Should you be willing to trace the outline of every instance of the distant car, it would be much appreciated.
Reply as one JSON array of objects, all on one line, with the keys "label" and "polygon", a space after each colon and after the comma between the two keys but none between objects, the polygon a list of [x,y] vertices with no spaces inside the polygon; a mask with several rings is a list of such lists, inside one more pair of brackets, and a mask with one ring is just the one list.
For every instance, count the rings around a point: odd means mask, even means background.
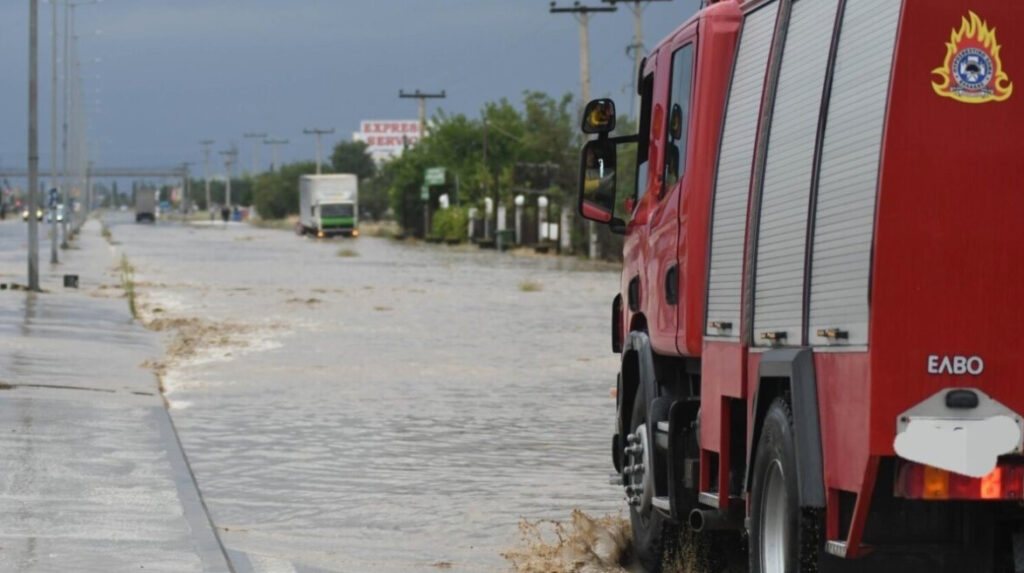
[{"label": "distant car", "polygon": [[[56,222],[63,222],[65,217],[64,212],[64,208],[63,204],[58,204],[55,210],[56,212]],[[48,210],[45,215],[46,222],[51,224],[54,210]]]},{"label": "distant car", "polygon": [[[36,220],[42,220],[43,216],[43,211],[41,208],[37,208],[36,213]],[[29,211],[26,207],[22,212],[22,220],[27,222],[29,214]]]}]

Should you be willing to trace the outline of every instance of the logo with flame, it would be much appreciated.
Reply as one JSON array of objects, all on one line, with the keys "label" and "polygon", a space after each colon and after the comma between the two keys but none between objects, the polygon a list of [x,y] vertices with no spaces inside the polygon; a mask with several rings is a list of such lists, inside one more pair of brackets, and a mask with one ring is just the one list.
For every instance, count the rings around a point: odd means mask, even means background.
[{"label": "logo with flame", "polygon": [[972,11],[968,11],[968,17],[963,17],[959,30],[953,29],[948,43],[946,43],[947,51],[943,65],[933,70],[932,74],[940,76],[940,80],[933,81],[932,85],[935,92],[941,96],[951,98],[964,103],[984,103],[992,101],[1003,101],[1009,98],[1012,93],[1013,85],[1003,68],[1000,56],[1001,47],[996,41],[996,29],[991,27]]}]

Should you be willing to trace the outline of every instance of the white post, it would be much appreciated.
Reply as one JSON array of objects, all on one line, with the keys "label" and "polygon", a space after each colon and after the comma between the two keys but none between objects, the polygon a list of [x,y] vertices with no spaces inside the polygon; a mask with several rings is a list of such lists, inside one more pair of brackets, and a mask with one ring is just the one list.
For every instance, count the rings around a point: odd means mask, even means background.
[{"label": "white post", "polygon": [[522,195],[517,195],[514,200],[515,206],[515,241],[517,245],[522,245],[522,212],[525,201],[525,197]]}]

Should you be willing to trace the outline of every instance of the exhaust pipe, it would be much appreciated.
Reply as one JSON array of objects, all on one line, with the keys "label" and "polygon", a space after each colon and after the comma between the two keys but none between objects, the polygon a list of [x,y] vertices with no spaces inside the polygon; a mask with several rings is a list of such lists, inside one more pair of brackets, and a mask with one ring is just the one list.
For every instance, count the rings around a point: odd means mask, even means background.
[{"label": "exhaust pipe", "polygon": [[688,523],[693,532],[731,530],[739,529],[742,524],[742,517],[739,512],[726,510],[715,510],[693,509],[688,516]]}]

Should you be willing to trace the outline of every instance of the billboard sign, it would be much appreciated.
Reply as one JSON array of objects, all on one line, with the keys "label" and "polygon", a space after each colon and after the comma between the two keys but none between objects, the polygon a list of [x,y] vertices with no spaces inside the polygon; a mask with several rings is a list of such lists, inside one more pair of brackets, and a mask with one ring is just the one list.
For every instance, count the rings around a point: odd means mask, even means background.
[{"label": "billboard sign", "polygon": [[369,153],[377,163],[399,156],[406,147],[414,145],[420,140],[420,126],[418,120],[365,120],[360,122],[360,131],[353,134],[353,140],[367,143]]}]

